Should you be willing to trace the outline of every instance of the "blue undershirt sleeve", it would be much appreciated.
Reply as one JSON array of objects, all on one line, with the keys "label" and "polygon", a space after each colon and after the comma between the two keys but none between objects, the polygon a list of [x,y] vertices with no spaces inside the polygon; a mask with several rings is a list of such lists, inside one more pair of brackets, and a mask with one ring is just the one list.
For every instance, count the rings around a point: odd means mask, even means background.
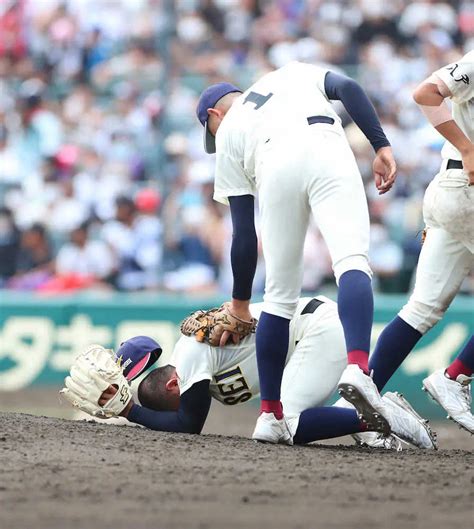
[{"label": "blue undershirt sleeve", "polygon": [[382,128],[374,107],[366,94],[359,84],[351,78],[331,72],[327,72],[325,79],[324,86],[327,97],[331,100],[340,100],[350,116],[368,139],[375,151],[390,144]]},{"label": "blue undershirt sleeve", "polygon": [[257,248],[257,238],[254,219],[254,198],[252,195],[230,196],[229,201],[231,213],[233,229],[231,252],[231,263],[234,280],[232,298],[240,300],[249,300],[251,297],[253,281],[257,264],[258,253]]},{"label": "blue undershirt sleeve", "polygon": [[203,380],[194,384],[180,396],[180,405],[178,411],[157,411],[134,404],[128,415],[128,421],[144,426],[153,430],[180,433],[200,434],[207,417],[210,408],[211,398],[209,391],[209,380]]}]

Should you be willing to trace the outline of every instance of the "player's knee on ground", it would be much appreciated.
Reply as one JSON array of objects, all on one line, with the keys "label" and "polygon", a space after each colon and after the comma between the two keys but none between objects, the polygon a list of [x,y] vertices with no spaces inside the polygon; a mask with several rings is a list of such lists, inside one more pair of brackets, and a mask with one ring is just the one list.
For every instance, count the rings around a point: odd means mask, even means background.
[{"label": "player's knee on ground", "polygon": [[437,324],[441,320],[450,304],[448,303],[443,303],[442,300],[438,300],[437,305],[432,305],[418,301],[412,295],[406,305],[399,312],[399,317],[412,327],[422,334],[424,334]]},{"label": "player's knee on ground", "polygon": [[339,280],[342,275],[346,272],[352,270],[358,270],[363,272],[368,275],[369,278],[372,279],[372,271],[369,264],[367,256],[362,255],[351,255],[340,260],[336,263],[333,264],[333,269],[337,285],[339,284]]}]

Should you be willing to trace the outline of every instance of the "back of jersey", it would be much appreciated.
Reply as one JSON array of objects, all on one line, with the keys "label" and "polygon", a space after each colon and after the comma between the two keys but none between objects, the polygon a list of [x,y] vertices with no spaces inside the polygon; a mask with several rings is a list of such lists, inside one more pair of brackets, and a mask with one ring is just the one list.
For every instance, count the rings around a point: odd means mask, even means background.
[{"label": "back of jersey", "polygon": [[256,152],[260,146],[272,138],[292,136],[304,134],[308,127],[307,118],[311,116],[326,116],[334,119],[336,126],[341,123],[326,95],[324,89],[324,81],[328,70],[317,66],[298,62],[293,62],[262,77],[237,99],[227,114],[217,134],[216,141],[218,151],[222,149],[235,158],[243,159],[245,170],[252,173],[254,169]]}]

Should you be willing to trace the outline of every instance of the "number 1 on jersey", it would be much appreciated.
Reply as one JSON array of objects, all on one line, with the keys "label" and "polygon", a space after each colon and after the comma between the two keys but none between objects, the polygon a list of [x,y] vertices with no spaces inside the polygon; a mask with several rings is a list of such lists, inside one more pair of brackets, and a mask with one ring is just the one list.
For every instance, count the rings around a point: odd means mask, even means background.
[{"label": "number 1 on jersey", "polygon": [[260,108],[273,96],[273,93],[270,93],[266,95],[267,96],[251,91],[246,97],[243,103],[244,104],[248,102],[254,103],[256,105],[253,110],[257,110]]}]

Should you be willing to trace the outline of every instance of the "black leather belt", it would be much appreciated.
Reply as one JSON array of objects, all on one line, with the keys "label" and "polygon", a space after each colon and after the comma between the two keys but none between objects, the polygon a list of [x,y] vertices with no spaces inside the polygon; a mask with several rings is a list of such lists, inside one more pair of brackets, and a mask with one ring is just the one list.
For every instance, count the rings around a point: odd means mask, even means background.
[{"label": "black leather belt", "polygon": [[314,313],[316,309],[324,303],[324,302],[315,298],[312,298],[307,304],[304,308],[301,313],[301,315],[305,314]]},{"label": "black leather belt", "polygon": [[326,116],[319,115],[315,116],[311,116],[307,118],[308,124],[310,125],[318,123],[334,124],[335,120],[333,118]]},{"label": "black leather belt", "polygon": [[451,169],[463,169],[463,165],[462,161],[458,160],[449,159],[447,165],[446,169],[448,170]]}]

